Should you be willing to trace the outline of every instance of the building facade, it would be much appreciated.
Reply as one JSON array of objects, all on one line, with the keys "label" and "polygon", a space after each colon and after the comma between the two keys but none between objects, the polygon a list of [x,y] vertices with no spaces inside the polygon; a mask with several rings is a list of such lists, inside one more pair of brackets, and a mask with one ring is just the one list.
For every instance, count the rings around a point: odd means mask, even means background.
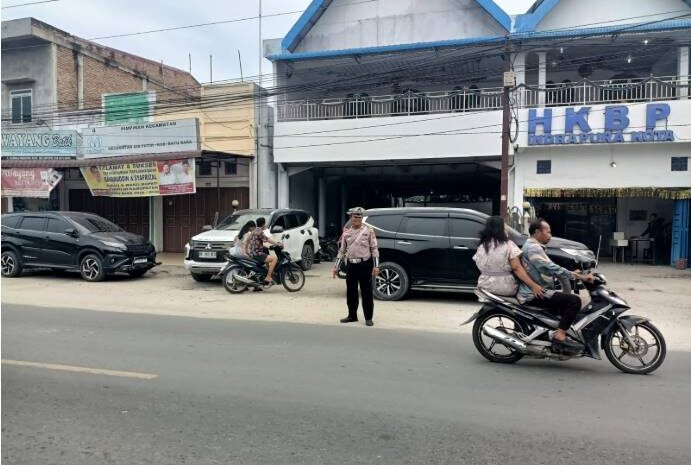
[{"label": "building facade", "polygon": [[[690,2],[679,0],[613,2],[604,10],[597,1],[539,0],[524,15],[509,16],[490,0],[409,2],[374,1],[362,4],[338,0],[314,0],[284,39],[265,42],[266,56],[273,62],[276,82],[274,157],[279,166],[278,183],[279,203],[315,212],[323,232],[328,223],[342,224],[347,206],[381,207],[410,205],[459,206],[499,214],[503,73],[508,67],[516,78],[511,95],[512,115],[508,206],[519,217],[526,201],[553,224],[554,233],[583,242],[607,255],[615,231],[629,238],[644,232],[651,212],[664,219],[665,239],[659,254],[668,264],[688,246],[688,207],[691,185],[688,168],[689,80],[689,44],[691,40]],[[648,257],[650,247],[644,245],[640,255]]]}]

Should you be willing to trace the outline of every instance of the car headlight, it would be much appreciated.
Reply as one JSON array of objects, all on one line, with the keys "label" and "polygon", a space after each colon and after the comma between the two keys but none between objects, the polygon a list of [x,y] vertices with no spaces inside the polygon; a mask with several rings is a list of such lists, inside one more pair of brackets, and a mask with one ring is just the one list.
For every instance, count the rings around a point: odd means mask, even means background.
[{"label": "car headlight", "polygon": [[124,243],[112,241],[101,241],[105,246],[121,250],[127,250],[127,246]]}]

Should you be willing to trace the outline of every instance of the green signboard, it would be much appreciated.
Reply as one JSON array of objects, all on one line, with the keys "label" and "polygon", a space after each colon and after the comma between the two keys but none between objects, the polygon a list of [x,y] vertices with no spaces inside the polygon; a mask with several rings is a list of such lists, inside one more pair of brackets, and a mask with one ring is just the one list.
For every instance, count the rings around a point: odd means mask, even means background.
[{"label": "green signboard", "polygon": [[147,92],[139,93],[103,94],[103,106],[105,113],[105,121],[107,125],[127,123],[143,123],[151,121],[151,112],[155,94]]}]

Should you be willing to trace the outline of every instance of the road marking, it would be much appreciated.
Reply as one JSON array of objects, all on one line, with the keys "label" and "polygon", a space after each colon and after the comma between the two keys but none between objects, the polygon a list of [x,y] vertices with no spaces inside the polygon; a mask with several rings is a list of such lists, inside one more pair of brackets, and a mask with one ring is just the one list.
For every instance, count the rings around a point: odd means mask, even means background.
[{"label": "road marking", "polygon": [[50,369],[50,370],[67,371],[72,372],[121,377],[141,379],[149,380],[157,378],[157,374],[122,371],[84,367],[58,364],[32,362],[16,360],[2,359],[2,365],[8,365],[26,367]]}]

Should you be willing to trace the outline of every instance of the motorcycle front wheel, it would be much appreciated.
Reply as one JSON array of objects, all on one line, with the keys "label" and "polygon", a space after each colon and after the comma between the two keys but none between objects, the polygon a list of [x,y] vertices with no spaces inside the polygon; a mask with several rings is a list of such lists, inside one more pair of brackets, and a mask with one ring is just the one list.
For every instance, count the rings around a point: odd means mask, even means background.
[{"label": "motorcycle front wheel", "polygon": [[650,321],[640,321],[627,330],[615,325],[610,332],[604,336],[604,347],[605,353],[610,362],[621,371],[631,374],[647,374],[651,373],[661,366],[666,356],[666,344],[662,334]]},{"label": "motorcycle front wheel", "polygon": [[233,294],[238,294],[243,292],[247,290],[248,286],[246,284],[239,282],[235,280],[235,276],[248,276],[248,272],[240,266],[233,266],[226,271],[223,275],[222,280],[224,287],[227,291]]},{"label": "motorcycle front wheel", "polygon": [[486,326],[502,331],[509,334],[525,333],[525,329],[515,317],[503,312],[494,311],[483,315],[476,320],[473,327],[472,335],[475,346],[482,356],[491,361],[497,363],[515,363],[524,356],[520,352],[493,339],[483,333],[482,329]]},{"label": "motorcycle front wheel", "polygon": [[290,266],[282,270],[281,277],[281,281],[285,289],[289,292],[296,292],[301,290],[305,283],[305,276],[303,270],[296,266]]}]

